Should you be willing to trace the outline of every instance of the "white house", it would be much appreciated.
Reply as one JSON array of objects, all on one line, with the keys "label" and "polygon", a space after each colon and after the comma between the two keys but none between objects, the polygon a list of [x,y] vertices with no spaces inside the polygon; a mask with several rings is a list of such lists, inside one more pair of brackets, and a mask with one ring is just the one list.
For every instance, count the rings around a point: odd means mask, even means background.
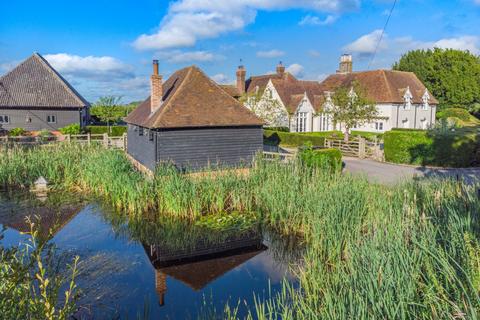
[{"label": "white house", "polygon": [[237,70],[237,86],[222,86],[226,91],[238,98],[245,95],[245,105],[253,111],[271,127],[289,127],[291,132],[314,132],[340,130],[342,125],[333,123],[332,118],[328,111],[332,106],[331,96],[338,87],[352,87],[354,82],[358,83],[365,91],[369,99],[375,102],[378,110],[378,119],[354,129],[362,131],[383,132],[396,128],[427,129],[430,125],[435,123],[435,113],[438,102],[428,91],[414,73],[386,70],[378,70],[359,72],[352,72],[352,59],[350,55],[342,55],[340,67],[336,74],[331,75],[322,82],[299,80],[286,71],[281,63],[277,66],[275,74],[253,76],[245,81],[246,71],[242,65]]}]

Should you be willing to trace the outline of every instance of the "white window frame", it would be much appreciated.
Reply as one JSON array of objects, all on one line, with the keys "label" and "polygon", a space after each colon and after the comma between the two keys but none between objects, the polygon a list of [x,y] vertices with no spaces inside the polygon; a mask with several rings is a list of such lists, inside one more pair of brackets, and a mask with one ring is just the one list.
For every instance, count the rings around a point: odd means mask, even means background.
[{"label": "white window frame", "polygon": [[10,116],[6,115],[0,115],[0,124],[9,124],[10,122]]},{"label": "white window frame", "polygon": [[375,122],[375,130],[378,131],[383,131],[384,129],[384,123],[382,122]]},{"label": "white window frame", "polygon": [[47,115],[47,123],[51,124],[53,123],[57,123],[56,119],[56,115]]},{"label": "white window frame", "polygon": [[297,132],[307,132],[307,128],[308,112],[298,112],[297,115]]}]

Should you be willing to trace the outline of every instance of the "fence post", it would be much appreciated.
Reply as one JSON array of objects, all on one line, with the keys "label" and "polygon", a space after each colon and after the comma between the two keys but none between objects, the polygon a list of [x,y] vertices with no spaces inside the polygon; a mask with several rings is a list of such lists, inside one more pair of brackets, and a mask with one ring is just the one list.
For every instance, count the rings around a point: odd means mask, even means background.
[{"label": "fence post", "polygon": [[87,133],[87,145],[90,146],[91,144],[91,134],[89,133]]},{"label": "fence post", "polygon": [[126,151],[127,149],[127,133],[123,133],[123,150]]},{"label": "fence post", "polygon": [[364,137],[359,137],[359,157],[360,159],[364,159],[366,154],[366,141]]},{"label": "fence post", "polygon": [[108,148],[108,135],[109,134],[105,133],[103,135],[103,144],[105,148]]},{"label": "fence post", "polygon": [[66,137],[66,141],[70,143],[71,141],[71,134],[67,134]]}]

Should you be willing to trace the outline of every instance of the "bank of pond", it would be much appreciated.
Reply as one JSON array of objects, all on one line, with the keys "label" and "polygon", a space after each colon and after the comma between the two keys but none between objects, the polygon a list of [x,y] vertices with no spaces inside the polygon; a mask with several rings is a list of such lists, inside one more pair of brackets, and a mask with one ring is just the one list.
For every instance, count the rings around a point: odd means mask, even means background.
[{"label": "bank of pond", "polygon": [[[117,312],[120,318],[134,317],[138,314],[146,318],[291,319],[367,319],[378,318],[401,319],[475,318],[480,310],[480,265],[478,184],[464,184],[460,181],[427,179],[409,181],[389,187],[369,183],[366,179],[297,162],[287,163],[258,160],[247,174],[235,172],[195,175],[179,173],[169,166],[159,168],[154,178],[148,179],[134,170],[121,152],[94,147],[56,146],[56,147],[11,150],[0,155],[0,183],[15,193],[23,193],[41,175],[51,183],[51,190],[44,203],[52,203],[66,222],[54,224],[52,242],[59,246],[59,254],[70,254],[61,266],[72,262],[73,256],[80,255],[76,285],[80,293],[73,312]],[[28,212],[43,205],[27,206],[11,197],[2,200],[0,224],[9,228],[4,234],[3,250],[25,239],[8,219],[15,216],[15,211]],[[71,216],[63,207],[76,208],[76,201],[81,201]],[[49,217],[46,213],[38,212],[39,217]]]}]

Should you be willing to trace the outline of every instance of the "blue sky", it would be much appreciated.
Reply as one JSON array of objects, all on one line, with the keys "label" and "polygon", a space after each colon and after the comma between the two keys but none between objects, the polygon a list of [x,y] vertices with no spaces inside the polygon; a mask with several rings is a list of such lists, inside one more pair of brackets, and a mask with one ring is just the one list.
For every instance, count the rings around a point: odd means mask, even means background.
[{"label": "blue sky", "polygon": [[[320,80],[337,69],[339,56],[343,53],[353,53],[355,70],[387,68],[403,53],[415,48],[449,47],[467,50],[480,55],[480,0],[399,0],[381,42],[380,36],[393,0],[185,0],[169,1],[163,0],[121,1],[92,0],[74,1],[1,1],[0,6],[0,75],[36,51],[40,53],[91,102],[104,95],[121,95],[125,101],[144,99],[148,94],[152,58],[160,59],[160,71],[166,77],[178,68],[193,64],[198,65],[209,75],[219,82],[230,83],[234,80],[236,67],[241,58],[247,69],[247,76],[272,72],[279,60],[283,61],[289,71],[303,79]],[[378,53],[373,61],[373,53],[378,45]]]}]

